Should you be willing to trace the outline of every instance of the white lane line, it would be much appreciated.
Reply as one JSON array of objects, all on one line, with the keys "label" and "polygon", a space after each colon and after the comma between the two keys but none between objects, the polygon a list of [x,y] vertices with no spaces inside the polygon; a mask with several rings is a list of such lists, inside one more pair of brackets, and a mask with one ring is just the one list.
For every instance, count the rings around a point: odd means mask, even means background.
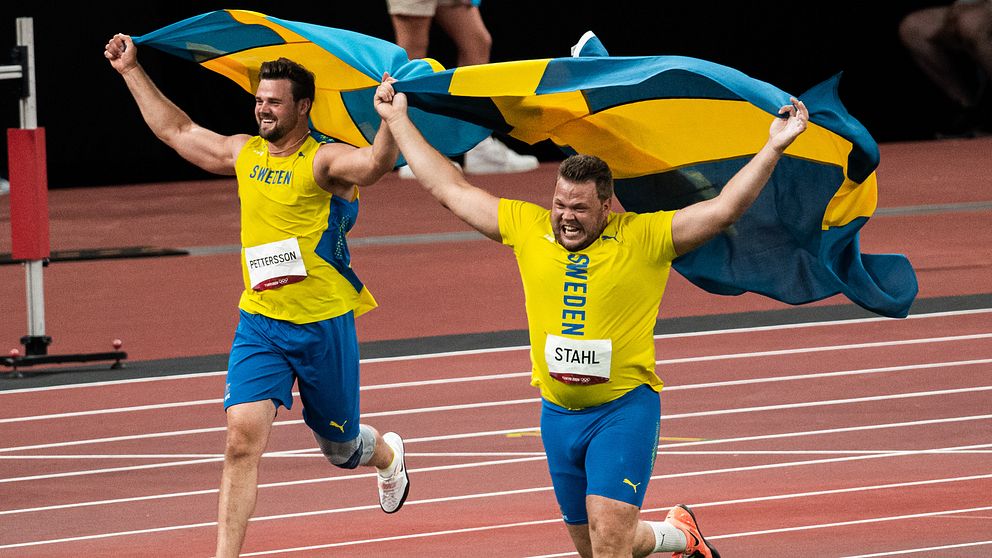
[{"label": "white lane line", "polygon": [[[24,513],[56,510],[112,504],[116,504],[194,496],[216,494],[219,490],[215,488],[192,491],[123,498],[26,508],[0,511],[0,516]],[[535,461],[542,461],[546,458],[542,454],[538,456],[452,464],[411,469],[410,472],[419,474],[431,472],[514,464]],[[314,484],[328,482],[335,482],[374,478],[377,473],[357,473],[345,475],[258,484],[258,489],[276,488]]]},{"label": "white lane line", "polygon": [[665,385],[664,391],[679,391],[689,389],[700,389],[718,387],[727,387],[763,383],[769,383],[843,377],[850,376],[879,374],[949,367],[966,366],[992,363],[992,358],[977,359],[891,366],[815,373],[765,377],[680,385]]},{"label": "white lane line", "polygon": [[[875,317],[871,318],[809,322],[749,327],[655,335],[653,339],[674,339],[690,337],[772,331],[818,327],[853,325],[889,321],[893,318]],[[201,373],[130,379],[18,389],[0,391],[0,396],[35,392],[121,385],[133,383],[163,381],[208,377],[226,374],[226,370]],[[529,345],[518,346],[418,354],[392,357],[361,359],[361,364],[367,364],[436,358],[529,350]],[[992,308],[973,309],[926,313],[909,315],[905,320],[928,319],[972,315],[992,312]]]},{"label": "white lane line", "polygon": [[[890,395],[815,401],[787,404],[715,410],[676,414],[662,415],[661,420],[669,420],[744,413],[774,411],[825,406],[852,404],[913,398],[941,396],[992,391],[992,386],[977,386],[977,387],[924,391]],[[219,432],[225,431],[225,427],[209,428],[112,437],[0,448],[0,453],[64,447],[162,437]],[[477,403],[389,411],[363,414],[363,418],[373,418],[383,416],[402,415],[448,411],[523,404],[536,404],[540,402],[539,398]],[[0,483],[22,480],[35,480],[52,477],[44,475],[0,479]],[[282,426],[304,424],[301,419],[274,422],[273,426]],[[77,474],[91,474],[86,472],[74,472],[72,473],[58,473],[53,476],[71,476]],[[116,468],[112,471],[128,470],[126,468]],[[139,468],[149,468],[154,466],[146,465]]]},{"label": "white lane line", "polygon": [[[853,325],[883,322],[892,322],[893,318],[877,317],[855,319],[796,323],[765,326],[756,326],[741,328],[730,328],[692,332],[654,335],[654,339],[673,339],[690,337],[761,332],[818,327],[826,327],[834,325]],[[962,316],[988,313],[992,312],[992,308],[974,309],[926,313],[910,315],[904,320],[929,319]]]},{"label": "white lane line", "polygon": [[[839,463],[870,460],[945,454],[957,450],[967,450],[991,448],[992,444],[977,444],[973,445],[917,450],[901,450],[887,454],[875,455],[861,455],[801,461],[784,462],[747,466],[732,467],[720,469],[656,475],[649,478],[652,480],[676,479],[717,474],[760,471],[764,470]],[[992,475],[984,475],[979,478],[986,478]]]},{"label": "white lane line", "polygon": [[822,429],[818,430],[757,435],[720,439],[678,442],[658,445],[663,450],[672,448],[722,444],[799,437],[849,433],[885,429],[925,426],[958,422],[992,420],[992,414],[956,417],[889,423]]},{"label": "white lane line", "polygon": [[[758,531],[737,533],[724,535],[709,536],[705,538],[714,540],[755,536],[819,529],[897,521],[924,518],[930,519],[937,516],[944,516],[971,513],[992,510],[992,506],[947,510],[873,518],[802,526],[773,529]],[[696,505],[692,507],[704,507],[707,505]]]},{"label": "white lane line", "polygon": [[[483,526],[395,536],[289,548],[276,549],[243,554],[241,556],[260,556],[368,544],[423,538],[501,529],[554,524],[561,524],[561,518]],[[986,507],[946,510],[925,513],[863,519],[845,522],[809,525],[765,531],[746,532],[724,535],[707,536],[707,539],[716,540],[784,532],[791,532],[811,530],[842,526],[848,526],[938,516],[952,515],[962,513],[971,513],[990,510],[992,506]],[[576,551],[530,557],[534,558],[551,558],[569,556],[577,556]],[[987,541],[972,543],[966,543],[959,545],[949,545],[945,548],[953,548],[989,544]],[[847,558],[865,558],[877,556],[886,556],[890,554],[873,554]],[[694,508],[704,507],[708,504],[692,504]],[[666,511],[671,508],[666,508],[646,511]]]},{"label": "white lane line", "polygon": [[902,555],[924,553],[931,553],[935,551],[940,551],[979,546],[992,545],[992,540],[978,541],[962,543],[928,547],[896,550],[878,553],[865,554],[854,556],[848,556],[843,558],[875,558],[880,557]]},{"label": "white lane line", "polygon": [[992,338],[992,333],[900,340],[827,346],[809,347],[741,353],[702,356],[657,360],[655,364],[672,364],[746,358],[789,355],[809,353],[860,349],[949,342],[953,342]]},{"label": "white lane line", "polygon": [[[665,390],[672,391],[790,381],[797,381],[855,375],[864,375],[946,367],[963,366],[992,363],[992,358],[892,366],[819,373],[744,379],[696,384],[666,386]],[[29,416],[0,419],[0,424],[79,417],[86,416],[178,408],[208,404],[221,405],[222,398],[192,401],[145,405]],[[384,384],[360,387],[361,391],[397,389],[445,384],[529,377],[530,372],[498,374]],[[659,364],[669,364],[728,359],[756,356],[767,356],[767,353],[733,353],[729,354],[658,361]],[[809,352],[809,349],[796,349],[790,351]],[[293,396],[299,396],[298,392],[293,392]],[[790,352],[783,352],[778,354],[790,354]]]},{"label": "white lane line", "polygon": [[[788,462],[668,474],[652,476],[650,480],[672,479],[710,475],[833,463],[871,459],[966,452],[992,447],[992,443],[975,445],[915,450],[899,450],[884,454],[859,455],[837,458]],[[216,493],[216,488],[197,491],[70,504],[1,511],[0,515],[5,515],[97,505],[111,504]],[[528,457],[425,467],[411,470],[411,473],[420,473],[502,465],[545,460],[543,452]],[[362,473],[333,477],[327,477],[263,484],[259,485],[259,489],[368,478],[373,477],[375,473]],[[866,429],[876,429],[880,427],[896,427],[896,425],[868,425]],[[822,432],[795,432],[794,436],[804,436]],[[725,440],[714,440],[709,443],[722,443],[734,441],[732,438]],[[662,445],[662,453],[668,453]]]},{"label": "white lane line", "polygon": [[[937,546],[895,550],[891,551],[853,556],[847,556],[841,558],[878,558],[890,556],[924,553],[931,553],[935,551],[940,551],[981,546],[992,545],[992,540],[986,541],[977,541]],[[575,551],[553,554],[546,554],[538,556],[532,556],[527,558],[561,558],[579,555]],[[721,536],[707,537],[708,539],[727,538],[732,538],[731,534]],[[952,510],[947,512],[938,512],[934,515],[948,515],[956,510]],[[249,556],[244,554],[241,556]]]},{"label": "white lane line", "polygon": [[225,375],[227,370],[222,371],[217,371],[183,374],[115,380],[85,383],[67,384],[52,386],[25,388],[6,390],[0,391],[0,397],[20,394],[53,391],[68,389],[93,388],[153,382],[183,380],[205,378],[216,376]]},{"label": "white lane line", "polygon": [[[114,408],[109,408],[19,417],[6,418],[0,419],[0,424],[67,418],[73,418],[86,416],[178,408],[211,404],[220,406],[223,402],[223,398],[213,398],[200,400],[153,404]],[[447,384],[510,379],[524,377],[530,377],[530,372],[496,374],[402,382],[386,384],[380,384],[360,387],[360,391],[369,391],[429,386]],[[294,391],[292,395],[297,398],[300,392]]]},{"label": "white lane line", "polygon": [[949,389],[886,395],[882,396],[874,396],[785,404],[738,408],[665,415],[661,419],[678,419],[744,413],[786,410],[813,407],[838,405],[897,400],[911,398],[941,396],[992,391],[992,386],[975,386],[977,387]]},{"label": "white lane line", "polygon": [[[699,508],[767,501],[802,498],[865,491],[922,486],[953,482],[989,479],[992,475],[975,475],[967,477],[947,478],[899,483],[757,497],[724,501],[692,504],[693,508]],[[278,549],[247,554],[242,556],[256,556],[357,545],[497,529],[501,528],[560,523],[560,518],[499,525],[493,525],[377,538],[291,548]],[[859,520],[712,536],[706,537],[714,540],[797,531],[882,522],[941,515],[948,515],[991,510],[987,507],[950,510]],[[216,522],[209,522],[79,536],[0,545],[0,549],[16,548],[181,530],[215,526]],[[548,491],[550,487],[524,489],[463,495],[409,501],[404,505],[412,506],[473,499],[509,496],[530,493]],[[250,521],[265,521],[378,509],[378,504],[259,517],[254,517]],[[644,510],[644,512],[667,511],[666,507]]]},{"label": "white lane line", "polygon": [[[811,497],[857,492],[922,486],[987,479],[992,475],[974,475],[965,477],[956,477],[897,483],[764,496],[714,502],[691,504],[695,508],[699,508]],[[172,531],[216,526],[216,522],[208,522],[78,536],[0,545],[0,549],[16,548]],[[992,507],[963,509],[881,518],[874,518],[835,523],[724,535],[708,536],[707,539],[733,538],[747,536],[886,521],[935,515],[946,515],[988,510]],[[261,555],[390,541],[502,528],[499,524],[472,528],[468,530],[457,529],[427,533],[351,541],[304,547],[266,551],[250,555]],[[532,493],[550,491],[552,487],[536,487],[523,489],[460,495],[407,501],[405,506],[413,506],[457,501],[510,496]],[[372,510],[376,510],[380,507],[376,504],[255,517],[251,518],[251,522],[257,522]],[[560,518],[511,524],[515,526],[560,523]],[[646,513],[669,510],[669,507],[642,510]]]},{"label": "white lane line", "polygon": [[[864,455],[887,454],[905,450],[889,449],[870,450],[838,449],[836,450],[668,450],[663,453],[667,455],[705,456],[742,455],[769,456],[818,455]],[[221,459],[223,454],[72,454],[63,455],[0,456],[0,460],[14,461],[57,460],[73,461],[78,460],[128,460],[151,459]],[[543,451],[491,451],[487,452],[405,452],[406,457],[431,458],[482,457],[545,456]],[[325,458],[316,448],[298,453],[276,452],[263,454],[263,458],[305,458],[321,460]],[[969,450],[946,450],[946,454],[991,454],[992,450],[986,449],[973,449]]]},{"label": "white lane line", "polygon": [[[823,321],[736,328],[667,334],[658,334],[653,336],[655,340],[731,334],[760,332],[843,325],[853,325],[889,321],[893,318],[875,317],[846,320]],[[482,349],[429,353],[413,355],[367,359],[363,363],[397,362],[401,361],[495,353],[499,352],[530,351],[530,345],[501,347]],[[975,309],[928,313],[908,316],[905,320],[939,318],[979,314],[992,312],[992,308]]]},{"label": "white lane line", "polygon": [[[101,443],[108,443],[153,438],[168,437],[225,432],[226,426],[214,427],[129,435],[98,438],[41,444],[0,448],[0,453],[73,446]],[[407,409],[365,413],[361,415],[363,419],[387,416],[438,412],[510,405],[539,403],[539,397],[518,400],[482,402],[454,405]],[[292,419],[294,420],[275,421],[272,426],[290,426],[304,424],[303,419]]]}]

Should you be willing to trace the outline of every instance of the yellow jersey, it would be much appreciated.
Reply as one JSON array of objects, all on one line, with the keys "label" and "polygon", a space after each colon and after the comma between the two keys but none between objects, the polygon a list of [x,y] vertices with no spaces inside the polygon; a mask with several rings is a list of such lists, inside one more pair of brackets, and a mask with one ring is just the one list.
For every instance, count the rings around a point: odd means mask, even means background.
[{"label": "yellow jersey", "polygon": [[375,307],[376,302],[351,268],[346,235],[357,219],[359,202],[357,191],[352,201],[328,193],[317,184],[313,174],[313,161],[320,143],[310,136],[293,155],[282,157],[270,156],[264,138],[256,136],[248,141],[239,154],[235,164],[241,210],[242,269],[245,287],[238,306],[245,311],[299,324],[309,323],[340,316],[354,309],[356,316]]},{"label": "yellow jersey", "polygon": [[654,327],[675,252],[672,239],[671,225],[674,212],[666,211],[645,214],[611,213],[602,236],[583,250],[571,252],[557,243],[551,227],[550,211],[530,203],[500,199],[498,216],[502,242],[514,249],[523,284],[531,347],[532,384],[540,389],[543,398],[564,408],[576,410],[607,403],[644,384],[659,392],[664,384],[655,373]]}]

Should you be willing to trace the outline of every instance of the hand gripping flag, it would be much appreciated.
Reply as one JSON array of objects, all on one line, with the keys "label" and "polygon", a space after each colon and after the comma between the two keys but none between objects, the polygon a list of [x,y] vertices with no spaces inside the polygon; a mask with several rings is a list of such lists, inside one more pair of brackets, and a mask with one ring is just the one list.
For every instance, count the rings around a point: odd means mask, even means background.
[{"label": "hand gripping flag", "polygon": [[[315,74],[316,96],[311,113],[311,128],[333,140],[360,147],[370,145],[381,122],[373,106],[374,92],[386,70],[397,80],[444,69],[433,60],[409,61],[403,49],[391,43],[357,33],[271,17],[255,12],[240,10],[220,10],[189,18],[142,36],[133,37],[134,43],[148,45],[193,62],[227,77],[252,94],[257,90],[259,69],[263,62],[285,57],[300,63]],[[428,140],[448,155],[464,153],[492,132],[471,123],[412,109],[411,118]]]},{"label": "hand gripping flag", "polygon": [[[380,123],[371,101],[379,78],[385,70],[398,79],[394,87],[408,96],[413,120],[431,144],[447,155],[462,153],[494,130],[531,144],[548,139],[568,153],[588,153],[604,159],[615,173],[617,198],[626,210],[640,212],[675,209],[718,194],[723,185],[766,143],[769,124],[791,95],[730,68],[693,58],[675,56],[611,57],[595,37],[587,34],[569,57],[471,66],[444,71],[431,60],[408,61],[402,48],[352,32],[271,18],[258,13],[230,10],[203,14],[135,39],[225,74],[253,93],[261,62],[283,56],[300,62],[317,74],[318,95],[311,124],[316,131],[357,146],[368,145]],[[885,316],[905,317],[918,291],[915,273],[905,256],[860,254],[859,232],[876,208],[878,147],[865,128],[847,112],[837,96],[838,75],[799,96],[810,110],[810,127],[786,151],[758,200],[731,229],[673,263],[676,270],[696,285],[716,294],[732,295],[752,291],[793,305],[811,302],[841,293],[868,310]]]}]

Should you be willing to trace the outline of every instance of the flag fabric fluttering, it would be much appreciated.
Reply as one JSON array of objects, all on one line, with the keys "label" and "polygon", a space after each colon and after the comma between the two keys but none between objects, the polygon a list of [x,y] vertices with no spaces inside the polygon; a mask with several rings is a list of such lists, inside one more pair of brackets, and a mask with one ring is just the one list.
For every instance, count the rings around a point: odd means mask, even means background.
[{"label": "flag fabric fluttering", "polygon": [[[595,35],[586,34],[569,57],[496,63],[445,70],[430,59],[410,61],[397,45],[349,31],[278,19],[254,12],[224,10],[190,18],[135,39],[225,75],[253,94],[261,62],[283,56],[301,63],[317,75],[317,96],[311,118],[311,128],[335,140],[358,146],[368,145],[381,123],[371,100],[384,71],[397,78],[395,89],[408,95],[412,119],[430,143],[448,156],[464,152],[494,131],[531,144],[550,139],[566,153],[585,153],[603,158],[614,172],[617,198],[627,211],[644,212],[679,208],[714,195],[767,141],[769,124],[791,95],[724,65],[681,56],[610,57]],[[791,304],[805,304],[841,293],[860,306],[883,316],[906,317],[918,290],[915,272],[905,255],[860,253],[859,232],[876,208],[878,147],[866,129],[846,111],[838,96],[839,74],[798,96],[810,110],[810,126],[786,151],[757,201],[731,229],[673,263],[674,268],[694,284],[712,293],[731,295],[751,291]]]}]

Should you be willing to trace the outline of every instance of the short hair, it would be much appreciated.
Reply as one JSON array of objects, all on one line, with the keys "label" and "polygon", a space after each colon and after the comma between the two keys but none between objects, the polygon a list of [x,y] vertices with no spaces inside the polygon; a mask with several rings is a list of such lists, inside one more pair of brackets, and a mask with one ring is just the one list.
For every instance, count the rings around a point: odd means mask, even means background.
[{"label": "short hair", "polygon": [[271,80],[286,79],[290,81],[293,99],[296,103],[302,99],[309,99],[313,105],[315,93],[315,75],[302,65],[286,58],[282,57],[275,60],[263,62],[259,72],[259,81],[264,79]]},{"label": "short hair", "polygon": [[577,154],[566,158],[561,164],[558,171],[560,177],[575,183],[594,181],[596,186],[597,196],[600,201],[605,201],[613,197],[613,180],[612,173],[606,162],[596,156],[590,155]]}]

